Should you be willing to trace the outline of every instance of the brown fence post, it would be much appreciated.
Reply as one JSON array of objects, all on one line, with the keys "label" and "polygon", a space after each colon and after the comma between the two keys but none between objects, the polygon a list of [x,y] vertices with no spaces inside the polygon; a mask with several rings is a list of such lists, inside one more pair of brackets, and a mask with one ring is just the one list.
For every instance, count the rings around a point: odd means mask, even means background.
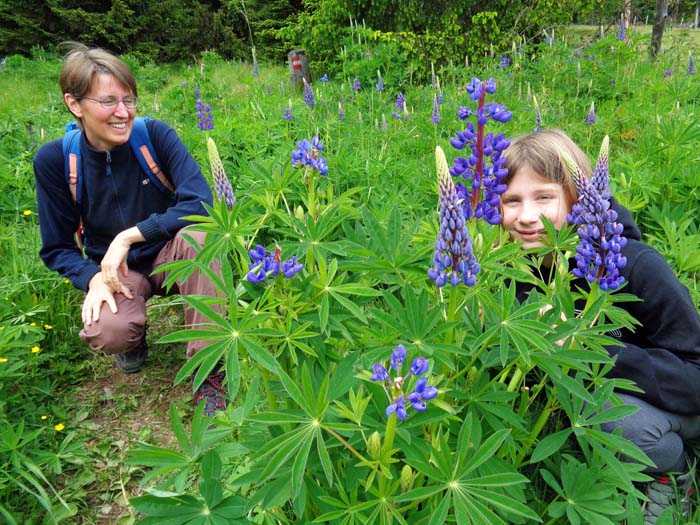
[{"label": "brown fence post", "polygon": [[290,77],[289,82],[297,87],[301,87],[303,84],[303,79],[306,79],[307,83],[311,84],[312,80],[311,73],[307,57],[304,50],[299,49],[288,52],[288,57],[290,72]]}]

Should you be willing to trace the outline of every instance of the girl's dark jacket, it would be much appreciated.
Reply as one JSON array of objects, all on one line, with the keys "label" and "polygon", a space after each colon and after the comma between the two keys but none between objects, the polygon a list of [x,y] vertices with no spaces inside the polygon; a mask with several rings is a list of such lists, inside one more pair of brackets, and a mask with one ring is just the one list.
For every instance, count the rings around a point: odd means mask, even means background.
[{"label": "girl's dark jacket", "polygon": [[[619,344],[608,348],[609,354],[617,359],[609,377],[632,379],[644,393],[631,393],[657,407],[674,413],[686,415],[700,415],[700,317],[687,289],[678,279],[662,255],[653,248],[640,241],[641,234],[628,211],[613,199],[612,206],[619,214],[618,219],[624,226],[623,235],[628,239],[622,253],[627,259],[627,265],[620,271],[627,283],[623,290],[638,297],[642,301],[618,303],[618,306],[626,310],[640,323],[633,332],[626,329],[608,333],[619,340]],[[518,286],[519,299],[524,300],[530,288]]]},{"label": "girl's dark jacket", "polygon": [[[160,121],[153,119],[146,123],[150,138],[160,163],[160,167],[176,188],[174,199],[157,189],[140,167],[139,162],[128,143],[115,147],[109,152],[94,150],[81,133],[80,152],[82,167],[82,195],[79,209],[72,199],[66,178],[61,138],[42,145],[34,159],[34,169],[37,186],[37,201],[42,242],[40,256],[46,265],[70,280],[76,288],[87,290],[89,281],[99,270],[99,264],[115,236],[120,232],[136,225],[146,241],[132,245],[127,260],[128,268],[150,270],[150,265],[167,241],[189,223],[182,220],[185,215],[206,215],[202,202],[212,203],[212,193],[201,170],[173,128]],[[82,217],[83,222],[85,258],[77,245],[74,236]]]}]

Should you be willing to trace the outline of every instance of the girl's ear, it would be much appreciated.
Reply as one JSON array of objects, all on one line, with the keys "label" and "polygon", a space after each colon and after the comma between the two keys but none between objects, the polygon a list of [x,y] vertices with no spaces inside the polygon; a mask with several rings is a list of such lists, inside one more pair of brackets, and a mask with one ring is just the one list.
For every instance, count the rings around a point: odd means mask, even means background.
[{"label": "girl's ear", "polygon": [[79,100],[69,93],[64,93],[64,101],[67,107],[72,114],[78,119],[82,117],[82,109],[79,103]]}]

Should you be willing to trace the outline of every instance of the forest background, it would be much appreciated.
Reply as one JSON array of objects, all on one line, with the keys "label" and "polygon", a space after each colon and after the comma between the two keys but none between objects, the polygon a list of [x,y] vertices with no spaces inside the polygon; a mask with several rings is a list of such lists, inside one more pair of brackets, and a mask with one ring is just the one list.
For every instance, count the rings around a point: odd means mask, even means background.
[{"label": "forest background", "polygon": [[252,60],[252,47],[257,51],[257,58],[275,63],[284,62],[289,51],[300,47],[306,50],[314,67],[332,73],[339,69],[344,38],[348,36],[350,18],[372,29],[371,39],[397,47],[410,60],[425,64],[462,60],[464,56],[479,57],[493,48],[497,52],[509,49],[513,41],[527,42],[544,40],[543,29],[570,24],[614,25],[622,12],[628,25],[653,22],[656,13],[667,15],[677,23],[697,23],[699,2],[692,0],[670,1],[594,0],[470,0],[457,2],[445,0],[246,0],[213,1],[205,0],[105,0],[71,1],[45,0],[30,2],[22,0],[1,0],[0,5],[0,55],[29,55],[34,47],[50,49],[64,40],[76,40],[100,46],[120,54],[128,53],[142,61],[168,62],[192,59],[204,51],[213,51],[225,59]]}]

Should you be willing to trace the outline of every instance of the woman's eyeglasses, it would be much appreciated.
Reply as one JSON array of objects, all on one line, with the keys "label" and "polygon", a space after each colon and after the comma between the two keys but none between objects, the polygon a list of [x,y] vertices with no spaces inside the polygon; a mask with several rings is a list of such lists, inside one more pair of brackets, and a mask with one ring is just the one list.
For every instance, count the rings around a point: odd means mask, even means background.
[{"label": "woman's eyeglasses", "polygon": [[93,101],[99,103],[102,108],[112,110],[116,109],[119,103],[123,103],[127,109],[133,109],[137,107],[138,97],[134,96],[127,96],[120,99],[115,98],[111,97],[104,99],[98,99],[90,97],[85,96],[80,99],[85,99]]}]

